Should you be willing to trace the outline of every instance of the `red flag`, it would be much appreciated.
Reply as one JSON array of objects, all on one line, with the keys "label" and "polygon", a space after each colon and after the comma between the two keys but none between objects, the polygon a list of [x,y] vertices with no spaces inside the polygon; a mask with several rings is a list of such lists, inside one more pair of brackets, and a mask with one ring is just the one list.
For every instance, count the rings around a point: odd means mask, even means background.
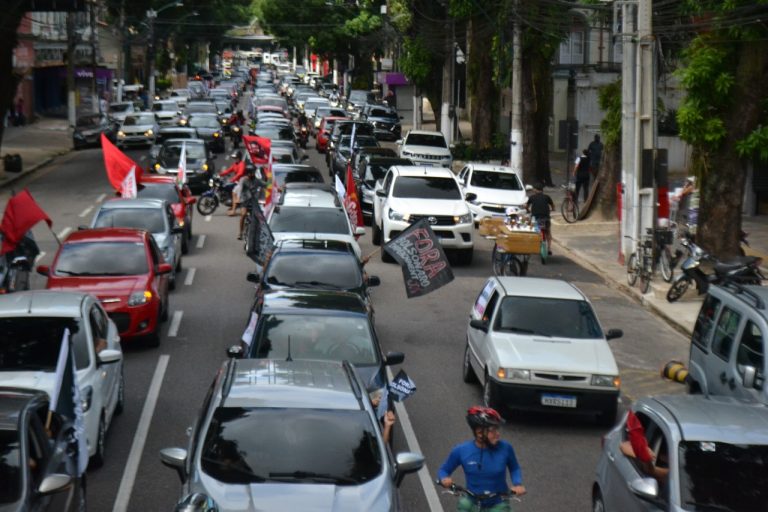
[{"label": "red flag", "polygon": [[352,225],[356,227],[364,225],[360,202],[357,191],[357,187],[352,172],[351,159],[347,166],[345,182],[346,188],[346,194],[344,198],[344,205]]},{"label": "red flag", "polygon": [[51,228],[52,222],[48,216],[39,206],[32,197],[28,190],[24,189],[23,191],[11,197],[7,204],[0,227],[0,231],[3,235],[2,246],[0,250],[0,254],[4,254],[15,249],[26,233],[36,224],[40,221],[45,221]]},{"label": "red flag", "polygon": [[629,411],[626,426],[628,437],[636,458],[642,462],[647,463],[652,461],[651,452],[644,434],[644,427],[634,412]]},{"label": "red flag", "polygon": [[243,135],[242,138],[246,149],[254,165],[264,164],[268,163],[269,156],[271,153],[271,140],[268,138],[252,135]]},{"label": "red flag", "polygon": [[108,140],[102,132],[101,139],[105,167],[109,181],[116,191],[120,191],[127,174],[135,167],[136,171],[136,182],[140,182],[141,173],[142,173],[141,167],[137,164]]}]

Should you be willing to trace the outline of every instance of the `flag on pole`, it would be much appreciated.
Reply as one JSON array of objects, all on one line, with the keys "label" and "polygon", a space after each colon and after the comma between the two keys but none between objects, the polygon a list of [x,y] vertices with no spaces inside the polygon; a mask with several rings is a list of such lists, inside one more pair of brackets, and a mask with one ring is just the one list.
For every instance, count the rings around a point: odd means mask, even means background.
[{"label": "flag on pole", "polygon": [[260,265],[264,266],[271,255],[275,242],[274,237],[268,225],[264,214],[257,203],[251,210],[250,214],[251,216],[246,239],[246,253],[252,260]]},{"label": "flag on pole", "polygon": [[125,176],[121,185],[120,191],[121,197],[126,198],[137,198],[137,187],[136,170],[134,166]]},{"label": "flag on pole", "polygon": [[334,183],[335,189],[338,195],[342,200],[344,199],[346,194],[346,190],[338,175],[334,175]]},{"label": "flag on pole", "polygon": [[0,249],[0,254],[5,254],[15,249],[22,240],[27,232],[36,224],[40,221],[45,221],[50,228],[53,222],[34,200],[28,190],[24,190],[12,196],[7,203],[0,226],[0,231],[2,234],[2,246]]},{"label": "flag on pole", "polygon": [[73,429],[72,437],[76,444],[78,452],[78,475],[82,475],[86,470],[88,462],[88,452],[81,397],[77,379],[74,352],[71,348],[69,330],[65,328],[56,367],[55,386],[51,394],[50,406],[52,411],[72,422]]},{"label": "flag on pole", "polygon": [[185,184],[187,180],[186,173],[186,148],[184,142],[181,149],[178,167],[177,179],[177,183],[181,186]]},{"label": "flag on pole", "polygon": [[254,165],[262,165],[268,163],[269,156],[271,152],[271,141],[269,138],[252,135],[243,135],[242,137],[244,145]]},{"label": "flag on pole", "polygon": [[133,169],[136,174],[135,179],[136,182],[140,181],[141,173],[141,167],[121,151],[113,144],[109,140],[104,134],[101,134],[101,141],[105,167],[109,181],[116,191],[121,191],[123,183],[128,173]]},{"label": "flag on pole", "polygon": [[351,225],[355,227],[364,226],[360,201],[358,195],[356,182],[353,175],[351,161],[347,166],[345,179],[346,185],[346,192],[343,197],[344,201],[344,205],[350,220]]}]

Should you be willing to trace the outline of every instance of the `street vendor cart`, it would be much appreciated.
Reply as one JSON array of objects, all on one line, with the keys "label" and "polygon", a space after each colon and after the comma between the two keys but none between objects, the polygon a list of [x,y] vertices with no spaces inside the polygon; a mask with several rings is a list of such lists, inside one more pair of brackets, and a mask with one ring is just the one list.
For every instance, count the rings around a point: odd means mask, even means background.
[{"label": "street vendor cart", "polygon": [[479,232],[481,236],[494,241],[494,247],[492,253],[492,265],[495,276],[526,276],[529,262],[531,255],[539,254],[544,265],[548,255],[549,249],[536,222],[529,216],[512,215],[505,217],[490,217],[482,219],[479,224]]}]

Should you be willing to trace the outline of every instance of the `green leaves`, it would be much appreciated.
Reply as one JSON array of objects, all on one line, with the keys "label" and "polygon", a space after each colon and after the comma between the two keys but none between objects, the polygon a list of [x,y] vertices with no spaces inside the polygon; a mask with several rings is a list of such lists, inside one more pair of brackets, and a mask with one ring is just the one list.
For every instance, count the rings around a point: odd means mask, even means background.
[{"label": "green leaves", "polygon": [[614,82],[603,86],[598,91],[598,105],[606,113],[600,125],[605,144],[609,146],[616,145],[620,145],[621,141],[622,105],[622,84],[621,77]]},{"label": "green leaves", "polygon": [[400,61],[400,65],[403,72],[419,87],[425,87],[432,69],[432,54],[429,52],[421,38],[412,38],[406,37],[403,41],[403,54]]}]

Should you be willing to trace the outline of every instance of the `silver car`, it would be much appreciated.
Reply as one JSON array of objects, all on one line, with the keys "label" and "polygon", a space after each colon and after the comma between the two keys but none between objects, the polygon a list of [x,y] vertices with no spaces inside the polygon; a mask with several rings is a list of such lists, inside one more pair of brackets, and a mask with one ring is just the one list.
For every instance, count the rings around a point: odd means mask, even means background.
[{"label": "silver car", "polygon": [[166,262],[171,264],[174,269],[170,277],[170,289],[175,288],[177,271],[181,270],[182,263],[181,248],[183,232],[183,227],[178,226],[175,215],[167,201],[158,199],[130,199],[114,198],[104,202],[94,216],[90,227],[94,228],[111,227],[121,227],[139,229],[143,229],[151,233],[161,251]]},{"label": "silver car", "polygon": [[160,452],[161,461],[178,472],[182,482],[182,501],[195,494],[202,494],[220,510],[259,511],[391,512],[401,509],[398,487],[405,474],[419,470],[425,461],[420,454],[404,452],[392,457],[382,437],[375,411],[354,368],[345,362],[300,360],[228,359],[217,374],[199,417],[191,431],[189,449],[167,448]]},{"label": "silver car", "polygon": [[152,110],[157,117],[159,124],[163,126],[174,126],[177,124],[181,114],[181,106],[174,100],[160,100],[154,102],[152,106]]},{"label": "silver car", "polygon": [[672,395],[641,398],[631,406],[644,428],[644,434],[655,461],[651,465],[638,463],[626,434],[627,416],[603,438],[603,453],[598,463],[592,494],[593,512],[706,511],[764,511],[768,502],[767,468],[768,460],[768,408],[760,404],[750,404],[733,398],[696,395]]},{"label": "silver car", "polygon": [[159,128],[158,119],[154,113],[144,112],[127,115],[122,123],[117,133],[117,146],[121,148],[131,145],[139,145],[150,146],[154,144]]}]

